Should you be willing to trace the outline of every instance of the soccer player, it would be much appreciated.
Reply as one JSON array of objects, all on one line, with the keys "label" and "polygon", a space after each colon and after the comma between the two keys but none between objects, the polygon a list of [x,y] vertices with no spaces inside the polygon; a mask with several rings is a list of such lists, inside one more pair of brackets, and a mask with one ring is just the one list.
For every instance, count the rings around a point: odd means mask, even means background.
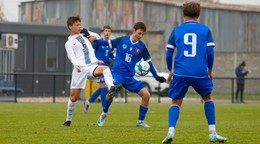
[{"label": "soccer player", "polygon": [[[103,61],[105,63],[102,65],[109,66],[110,64],[110,59],[114,59],[114,55],[112,50],[109,46],[105,46],[99,45],[94,42],[92,45],[95,50],[95,54],[97,58],[98,59]],[[103,76],[101,76],[99,83],[100,83],[100,87],[92,94],[88,100],[84,101],[84,112],[87,113],[89,106],[90,102],[93,102],[100,94],[101,96],[101,101],[102,107],[104,106],[104,102],[106,98],[106,93],[108,89],[107,85],[106,84]],[[104,26],[102,31],[103,33],[103,39],[105,40],[109,40],[111,33],[112,30],[110,26],[106,25],[107,26]]]},{"label": "soccer player", "polygon": [[[114,80],[114,84],[122,84],[123,87],[128,90],[137,93],[142,99],[141,104],[139,110],[139,115],[138,120],[136,124],[137,127],[149,127],[144,121],[147,113],[149,104],[150,94],[147,89],[144,85],[142,81],[138,80],[135,76],[135,70],[134,68],[136,63],[142,59],[142,58],[149,63],[151,72],[158,82],[165,82],[166,80],[165,78],[158,75],[152,63],[150,55],[145,45],[141,40],[144,35],[146,31],[146,25],[142,22],[137,22],[133,28],[133,32],[131,36],[125,36],[119,37],[115,39],[107,41],[97,40],[97,43],[102,43],[102,45],[111,45],[109,46],[117,49],[116,56],[112,69],[112,73]],[[103,111],[100,116],[98,120],[98,126],[103,126],[107,115],[108,110],[113,100],[113,96],[110,95],[106,97],[105,103],[103,109]]]},{"label": "soccer player", "polygon": [[72,78],[71,82],[70,95],[67,106],[67,113],[66,120],[63,124],[63,126],[71,126],[72,116],[75,110],[75,103],[77,100],[79,96],[81,89],[84,89],[86,81],[87,78],[92,79],[100,76],[103,74],[105,81],[109,88],[108,95],[115,95],[120,88],[121,86],[120,85],[114,86],[113,81],[113,79],[109,67],[101,65],[97,65],[99,64],[103,64],[104,62],[99,60],[95,57],[94,50],[89,40],[90,39],[94,40],[95,38],[97,38],[97,33],[96,35],[94,39],[93,38],[91,35],[87,38],[80,34],[81,28],[81,18],[78,16],[72,16],[67,18],[67,26],[70,31],[70,35],[68,38],[67,42],[65,44],[65,48],[69,59],[73,65]]},{"label": "soccer player", "polygon": [[[206,26],[197,22],[200,14],[200,4],[196,2],[185,2],[183,5],[183,14],[185,22],[178,26],[174,28],[168,40],[166,56],[167,67],[170,72],[166,82],[170,82],[170,86],[168,95],[172,100],[172,104],[168,111],[168,125],[169,129],[166,137],[161,143],[170,143],[174,138],[175,134],[175,130],[176,124],[178,120],[180,108],[184,98],[189,86],[192,86],[195,90],[202,98],[204,101],[204,110],[206,118],[208,123],[209,135],[209,140],[212,142],[224,142],[228,139],[216,133],[215,122],[215,111],[214,102],[212,96],[213,83],[212,80],[213,76],[214,48],[215,45],[210,29]],[[174,62],[174,73],[172,72],[173,56],[175,48],[177,50]]]}]

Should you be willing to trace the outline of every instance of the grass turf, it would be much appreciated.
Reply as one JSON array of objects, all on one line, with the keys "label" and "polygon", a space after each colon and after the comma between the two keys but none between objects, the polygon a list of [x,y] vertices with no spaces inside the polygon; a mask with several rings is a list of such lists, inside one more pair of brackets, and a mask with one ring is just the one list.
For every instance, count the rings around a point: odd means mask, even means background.
[{"label": "grass turf", "polygon": [[[104,127],[98,127],[96,123],[101,111],[101,105],[96,103],[91,104],[88,114],[83,114],[83,104],[78,102],[75,110],[71,127],[62,127],[61,125],[65,120],[67,103],[0,103],[0,143],[4,144],[89,144],[159,144],[163,140],[167,133],[167,117],[168,109],[171,104],[159,103],[151,103],[149,109],[146,121],[152,128],[139,128],[135,127],[139,108],[139,104],[135,103],[113,103],[110,110],[112,114],[107,117]],[[227,143],[234,144],[255,144],[259,143],[260,135],[260,104],[222,104],[216,103],[217,131],[223,135],[229,138]],[[203,110],[203,104],[187,104],[183,103],[176,131],[176,135],[173,143],[178,144],[200,144],[209,143],[208,138],[208,131],[206,121]]]}]

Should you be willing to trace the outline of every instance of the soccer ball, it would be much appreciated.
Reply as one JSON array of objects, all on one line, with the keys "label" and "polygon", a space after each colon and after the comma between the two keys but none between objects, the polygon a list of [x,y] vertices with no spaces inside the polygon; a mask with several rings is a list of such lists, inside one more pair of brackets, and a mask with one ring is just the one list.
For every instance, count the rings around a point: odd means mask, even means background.
[{"label": "soccer ball", "polygon": [[147,75],[149,73],[150,69],[150,64],[149,66],[148,62],[142,60],[138,62],[137,62],[135,66],[135,70],[138,75],[143,76]]}]

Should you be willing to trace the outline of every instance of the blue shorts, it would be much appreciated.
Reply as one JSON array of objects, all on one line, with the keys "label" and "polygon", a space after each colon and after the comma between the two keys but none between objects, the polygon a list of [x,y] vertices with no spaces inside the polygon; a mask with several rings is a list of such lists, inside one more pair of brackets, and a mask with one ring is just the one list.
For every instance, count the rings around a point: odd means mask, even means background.
[{"label": "blue shorts", "polygon": [[145,86],[142,81],[136,78],[136,76],[127,76],[119,73],[113,72],[112,74],[114,81],[114,85],[121,84],[122,84],[123,87],[128,90],[133,92],[137,93],[143,88],[145,88]]},{"label": "blue shorts", "polygon": [[169,90],[168,95],[171,98],[176,100],[177,99],[183,99],[185,96],[190,85],[191,86],[192,86],[197,93],[202,97],[207,95],[211,93],[213,89],[213,83],[211,79],[209,77],[201,78],[188,77],[178,76],[175,75],[171,81]]}]

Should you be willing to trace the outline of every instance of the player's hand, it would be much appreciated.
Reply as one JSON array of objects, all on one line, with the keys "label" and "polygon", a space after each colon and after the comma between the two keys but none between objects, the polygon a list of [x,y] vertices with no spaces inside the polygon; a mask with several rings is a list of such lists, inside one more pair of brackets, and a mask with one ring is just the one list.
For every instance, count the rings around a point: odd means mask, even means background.
[{"label": "player's hand", "polygon": [[96,40],[96,36],[90,35],[88,36],[87,37],[90,42],[94,42],[92,41]]},{"label": "player's hand", "polygon": [[211,79],[213,79],[213,71],[212,70],[208,70],[208,74]]},{"label": "player's hand", "polygon": [[156,78],[157,81],[161,83],[166,82],[166,79],[164,77],[160,76]]},{"label": "player's hand", "polygon": [[77,68],[77,72],[81,72],[80,66],[78,64]]},{"label": "player's hand", "polygon": [[105,63],[101,60],[99,60],[96,62],[100,65],[104,64]]},{"label": "player's hand", "polygon": [[166,83],[168,83],[169,84],[171,80],[173,75],[169,74],[167,78]]},{"label": "player's hand", "polygon": [[83,34],[83,36],[88,37],[90,35],[87,29],[84,28],[79,32]]}]

